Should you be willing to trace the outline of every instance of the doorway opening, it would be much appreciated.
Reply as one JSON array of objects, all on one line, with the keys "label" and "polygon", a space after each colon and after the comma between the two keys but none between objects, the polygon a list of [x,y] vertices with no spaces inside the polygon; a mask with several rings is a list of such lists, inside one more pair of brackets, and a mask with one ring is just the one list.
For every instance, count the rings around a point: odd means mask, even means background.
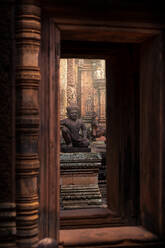
[{"label": "doorway opening", "polygon": [[[136,225],[138,220],[139,198],[139,149],[139,128],[138,124],[139,110],[139,81],[136,75],[139,75],[139,50],[137,45],[127,44],[117,44],[86,42],[69,42],[61,41],[61,56],[59,50],[59,38],[58,31],[52,24],[52,28],[55,32],[56,36],[51,32],[50,40],[47,44],[47,62],[46,64],[43,56],[42,97],[42,117],[43,123],[41,132],[41,136],[44,142],[41,142],[43,150],[47,152],[41,153],[43,166],[41,175],[44,183],[41,185],[45,193],[42,197],[41,202],[45,204],[49,209],[48,217],[51,219],[47,222],[51,231],[54,227],[55,220],[59,221],[61,229],[89,227],[101,227],[119,225]],[[66,163],[61,164],[61,154],[60,147],[61,143],[60,130],[60,121],[67,118],[67,116],[61,116],[60,95],[59,65],[60,59],[71,59],[76,58],[81,59],[100,59],[106,61],[106,160],[107,202],[107,207],[77,208],[66,208],[61,205],[60,216],[59,220],[60,197],[59,193],[62,187],[64,179],[73,181],[73,176],[67,178],[67,173],[79,163],[68,163],[71,156],[66,159],[66,152],[64,156]],[[81,166],[80,170],[76,169],[77,173],[74,177],[74,180],[80,181],[78,176],[83,169],[83,173],[81,179],[83,182],[88,171],[86,167]],[[62,179],[60,176],[63,168],[65,172]],[[93,174],[90,179],[94,181],[97,177]],[[45,213],[43,210],[42,219],[45,219]],[[65,191],[66,198],[71,198]],[[43,93],[48,91],[48,95]],[[50,51],[49,44],[52,48]],[[92,106],[88,105],[88,109]],[[45,181],[45,173],[47,177]],[[87,121],[84,118],[83,122]],[[45,46],[43,50],[45,53]]]},{"label": "doorway opening", "polygon": [[[104,31],[99,35],[93,27],[84,28],[84,33],[79,29],[79,25],[73,25],[73,28],[67,32],[65,29],[66,25],[61,28],[61,37],[66,41],[60,40],[59,32],[54,23],[45,22],[43,26],[43,33],[41,71],[42,75],[41,80],[41,140],[41,179],[41,198],[40,202],[41,214],[40,220],[42,232],[51,235],[59,230],[59,164],[59,146],[60,142],[59,137],[59,108],[60,110],[59,99],[58,60],[60,56],[59,50],[60,44],[63,57],[69,54],[82,54],[104,56],[106,57],[106,71],[111,69],[111,73],[106,74],[111,76],[111,84],[109,84],[109,77],[107,77],[107,137],[110,133],[111,137],[107,139],[107,165],[108,211],[85,211],[83,210],[77,214],[76,210],[64,215],[61,210],[60,217],[60,228],[63,229],[85,227],[101,227],[118,225],[122,231],[122,225],[134,225],[141,224],[146,227],[151,223],[151,219],[155,219],[151,229],[157,230],[159,206],[151,209],[152,204],[149,203],[155,202],[155,194],[150,194],[152,185],[157,185],[158,176],[146,182],[154,168],[156,176],[161,167],[157,165],[159,150],[159,133],[155,134],[154,139],[156,140],[153,152],[149,152],[150,148],[147,144],[153,143],[153,135],[149,136],[150,124],[152,121],[154,126],[160,126],[159,120],[159,110],[160,105],[157,101],[162,85],[160,81],[156,83],[160,75],[158,70],[152,70],[155,66],[155,60],[159,66],[160,58],[159,53],[155,53],[155,47],[161,47],[162,36],[147,41],[148,38],[154,35],[154,30],[148,29],[131,29],[129,33],[122,27],[115,32],[111,28],[105,30],[110,43],[106,42],[101,43],[104,36]],[[74,41],[68,42],[67,38],[86,37],[83,34],[89,35],[87,44],[75,45],[78,41]],[[89,30],[94,30],[97,42],[90,41],[90,34]],[[153,109],[155,109],[156,116],[151,115]],[[148,159],[147,153],[151,155],[152,159]],[[156,193],[161,187],[155,187]],[[154,53],[155,59],[151,62]],[[161,87],[152,87],[156,84]],[[146,213],[151,213],[149,217]],[[161,196],[157,194],[158,199]]]},{"label": "doorway opening", "polygon": [[[60,190],[60,206],[61,210],[67,210],[99,208],[106,208],[107,206],[106,164],[106,82],[105,59],[64,58],[60,60],[60,116],[61,124],[60,145],[61,149],[60,158],[60,165],[61,173],[60,177],[61,181]],[[72,114],[77,116],[72,116]]]}]

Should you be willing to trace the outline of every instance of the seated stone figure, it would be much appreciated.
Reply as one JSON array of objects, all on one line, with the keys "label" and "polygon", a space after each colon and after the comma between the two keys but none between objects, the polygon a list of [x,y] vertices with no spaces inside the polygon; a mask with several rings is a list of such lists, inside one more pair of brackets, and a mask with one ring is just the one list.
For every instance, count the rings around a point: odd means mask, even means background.
[{"label": "seated stone figure", "polygon": [[87,130],[82,120],[78,118],[78,106],[74,105],[72,105],[67,107],[67,114],[68,118],[61,120],[61,125],[62,135],[64,139],[67,146],[70,147],[88,147],[89,145],[89,141],[87,138]]},{"label": "seated stone figure", "polygon": [[102,140],[106,142],[106,130],[103,126],[99,125],[98,117],[96,113],[94,111],[92,120],[91,124],[92,130],[92,140]]}]

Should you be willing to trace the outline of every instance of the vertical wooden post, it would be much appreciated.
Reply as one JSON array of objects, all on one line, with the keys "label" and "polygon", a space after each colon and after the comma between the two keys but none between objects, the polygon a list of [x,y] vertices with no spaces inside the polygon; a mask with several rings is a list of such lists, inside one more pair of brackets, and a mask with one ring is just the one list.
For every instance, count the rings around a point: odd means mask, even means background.
[{"label": "vertical wooden post", "polygon": [[164,177],[165,173],[164,168],[164,152],[165,148],[164,123],[165,119],[164,100],[164,76],[165,78],[164,69],[165,58],[164,55],[164,39],[165,41],[164,33],[161,34],[143,43],[141,47],[141,58],[140,97],[140,114],[141,112],[140,121],[140,156],[141,166],[140,170],[141,176],[140,192],[141,222],[144,227],[164,237],[165,233],[164,226],[164,208],[165,196],[163,186],[164,188]]},{"label": "vertical wooden post", "polygon": [[40,156],[41,163],[40,172],[40,238],[48,236],[54,238],[59,239],[60,204],[60,195],[59,197],[60,189],[60,119],[60,103],[59,98],[60,94],[59,75],[60,49],[60,32],[55,24],[54,25],[53,19],[45,17],[43,13],[42,26],[42,33],[41,52],[40,56],[41,74],[40,101],[41,111],[41,115]]},{"label": "vertical wooden post", "polygon": [[38,242],[38,235],[39,231],[38,227],[39,209],[38,184],[39,162],[38,149],[39,127],[39,106],[38,97],[40,77],[40,69],[38,65],[38,57],[40,45],[40,7],[32,3],[32,1],[22,1],[17,3],[16,16],[16,44],[17,50],[16,73],[16,207],[17,247],[36,247],[36,243]]}]

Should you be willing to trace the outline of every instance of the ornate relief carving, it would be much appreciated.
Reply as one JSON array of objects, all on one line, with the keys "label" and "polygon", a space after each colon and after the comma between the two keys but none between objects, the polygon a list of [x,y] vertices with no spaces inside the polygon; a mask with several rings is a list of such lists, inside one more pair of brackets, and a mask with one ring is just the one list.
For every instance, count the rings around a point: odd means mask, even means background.
[{"label": "ornate relief carving", "polygon": [[99,168],[101,165],[101,157],[99,153],[90,153],[80,152],[78,153],[61,153],[60,158],[61,180],[61,208],[66,209],[89,208],[102,207],[102,202],[100,190],[98,186],[98,176]]},{"label": "ornate relief carving", "polygon": [[67,59],[61,59],[60,62],[60,107],[61,119],[62,119],[66,118],[66,114],[67,100]]},{"label": "ornate relief carving", "polygon": [[94,87],[96,92],[97,90],[96,96],[97,94],[97,102],[98,106],[97,108],[98,110],[96,111],[98,115],[99,119],[99,122],[104,126],[105,126],[106,118],[106,89],[105,72],[105,60],[97,60],[95,64],[94,79]]},{"label": "ornate relief carving", "polygon": [[76,104],[77,102],[76,95],[76,91],[75,87],[71,86],[69,86],[67,90],[67,101],[69,105]]},{"label": "ornate relief carving", "polygon": [[98,110],[99,122],[105,126],[106,120],[106,89],[105,80],[103,79],[98,79],[96,80],[95,78],[94,84],[95,90],[98,92],[96,93],[98,97],[97,96],[98,100]]},{"label": "ornate relief carving", "polygon": [[38,185],[39,162],[38,153],[39,123],[39,111],[38,94],[40,78],[40,70],[38,64],[38,56],[40,45],[40,8],[37,6],[29,4],[18,4],[17,7],[16,34],[17,55],[16,74],[16,151],[16,201],[17,221],[16,220],[17,227],[17,247],[36,247],[36,243],[38,242],[38,214],[39,208]]},{"label": "ornate relief carving", "polygon": [[77,104],[77,94],[75,82],[74,64],[75,60],[73,59],[67,59],[67,103],[68,105]]},{"label": "ornate relief carving", "polygon": [[103,79],[105,80],[105,61],[103,60],[98,60],[96,64],[96,70],[94,72],[94,79],[98,80]]},{"label": "ornate relief carving", "polygon": [[100,123],[105,127],[106,113],[106,94],[105,96],[106,91],[105,68],[105,60],[91,59],[93,60],[87,59],[75,59],[61,59],[61,74],[60,78],[61,82],[61,93],[60,91],[61,103],[61,119],[65,118],[66,110],[65,112],[66,106],[73,104],[77,104],[81,110],[81,116],[89,127],[92,119],[93,112],[97,113]]}]

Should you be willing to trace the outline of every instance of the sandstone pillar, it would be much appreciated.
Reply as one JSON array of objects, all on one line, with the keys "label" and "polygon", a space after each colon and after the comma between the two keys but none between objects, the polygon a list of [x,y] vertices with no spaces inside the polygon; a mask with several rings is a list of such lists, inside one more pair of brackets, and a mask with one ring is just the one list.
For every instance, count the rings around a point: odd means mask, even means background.
[{"label": "sandstone pillar", "polygon": [[72,104],[77,104],[77,91],[75,75],[75,59],[67,59],[67,106],[71,105]]},{"label": "sandstone pillar", "polygon": [[16,47],[17,51],[16,70],[16,211],[17,243],[17,247],[26,248],[36,247],[36,243],[38,242],[38,234],[39,230],[38,228],[39,208],[38,185],[39,163],[38,149],[39,127],[39,108],[38,97],[40,77],[40,70],[38,64],[38,57],[40,45],[40,8],[31,1],[18,1],[16,9]]},{"label": "sandstone pillar", "polygon": [[67,100],[67,59],[61,59],[60,62],[60,118],[62,119],[66,118],[66,114]]},{"label": "sandstone pillar", "polygon": [[81,88],[81,96],[80,94],[81,100],[81,116],[88,127],[89,125],[90,127],[91,119],[93,114],[94,108],[94,97],[93,78],[93,68],[91,62],[86,61],[80,66],[79,67],[79,71],[81,72],[80,81],[79,83]]},{"label": "sandstone pillar", "polygon": [[106,100],[105,89],[105,81],[103,80],[99,80],[98,84],[99,83],[98,89],[99,93],[99,123],[104,124],[105,124],[106,120],[106,113],[105,109],[106,105],[105,100]]},{"label": "sandstone pillar", "polygon": [[103,60],[99,60],[96,65],[96,67],[94,73],[94,87],[97,92],[98,93],[94,96],[97,97],[98,97],[97,103],[98,105],[97,110],[99,121],[100,124],[105,125],[106,123],[106,87],[105,70],[105,61]]}]

